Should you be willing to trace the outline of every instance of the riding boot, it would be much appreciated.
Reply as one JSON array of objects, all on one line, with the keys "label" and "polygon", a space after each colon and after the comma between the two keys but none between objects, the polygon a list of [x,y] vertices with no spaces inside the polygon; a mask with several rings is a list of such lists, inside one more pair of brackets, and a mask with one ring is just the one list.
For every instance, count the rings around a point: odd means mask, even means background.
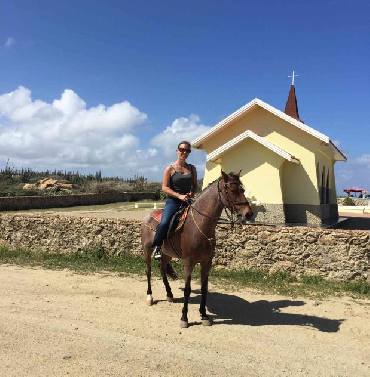
[{"label": "riding boot", "polygon": [[155,246],[152,253],[152,257],[156,260],[160,260],[162,256],[161,250],[161,246]]}]

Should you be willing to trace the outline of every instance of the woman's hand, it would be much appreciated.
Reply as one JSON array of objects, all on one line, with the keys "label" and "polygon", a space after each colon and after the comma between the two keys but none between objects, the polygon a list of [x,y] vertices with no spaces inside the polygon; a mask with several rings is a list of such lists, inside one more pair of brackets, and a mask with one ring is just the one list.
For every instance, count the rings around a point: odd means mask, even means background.
[{"label": "woman's hand", "polygon": [[186,194],[187,195],[181,194],[179,194],[177,198],[182,201],[186,202],[188,199],[188,195]]}]

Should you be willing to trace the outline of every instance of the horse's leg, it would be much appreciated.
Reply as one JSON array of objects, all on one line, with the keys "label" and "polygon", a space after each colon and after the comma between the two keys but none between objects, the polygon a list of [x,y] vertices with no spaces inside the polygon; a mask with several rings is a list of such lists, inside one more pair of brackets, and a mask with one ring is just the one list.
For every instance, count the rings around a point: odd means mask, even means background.
[{"label": "horse's leg", "polygon": [[167,295],[167,301],[172,302],[173,302],[173,294],[169,283],[167,277],[167,268],[169,261],[170,257],[169,259],[163,252],[160,265],[160,269],[163,282],[165,286]]},{"label": "horse's leg", "polygon": [[152,284],[151,285],[152,265],[152,250],[150,246],[144,246],[144,250],[146,266],[146,276],[148,283],[148,288],[146,292],[147,296],[146,297],[146,303],[149,305],[153,305]]},{"label": "horse's leg", "polygon": [[184,260],[185,283],[184,294],[184,303],[182,311],[182,315],[180,323],[180,327],[185,328],[189,327],[188,320],[188,303],[191,291],[191,276],[194,265],[190,260]]},{"label": "horse's leg", "polygon": [[212,261],[210,260],[208,261],[201,262],[201,300],[200,307],[199,311],[200,311],[202,325],[209,326],[213,325],[211,320],[208,316],[206,312],[206,304],[208,289],[208,282],[209,272],[211,267]]}]

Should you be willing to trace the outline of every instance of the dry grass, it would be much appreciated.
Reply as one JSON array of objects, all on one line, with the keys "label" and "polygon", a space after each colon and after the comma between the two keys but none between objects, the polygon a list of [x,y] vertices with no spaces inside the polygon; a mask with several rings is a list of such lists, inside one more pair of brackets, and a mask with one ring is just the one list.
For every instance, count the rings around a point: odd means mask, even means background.
[{"label": "dry grass", "polygon": [[[286,273],[269,274],[263,271],[250,269],[240,270],[212,269],[210,278],[213,283],[222,285],[223,288],[252,287],[261,291],[270,293],[272,292],[290,296],[319,297],[343,295],[351,295],[355,297],[370,299],[370,284],[364,281],[343,282],[329,281],[317,276],[304,276],[298,279]],[[68,269],[84,273],[110,271],[124,274],[132,273],[144,276],[146,266],[142,257],[129,255],[119,256],[109,256],[105,249],[99,246],[82,250],[78,252],[67,254],[53,254],[42,252],[37,252],[24,249],[10,249],[0,245],[0,264],[13,264],[25,266],[39,266],[51,269]],[[182,262],[173,262],[174,267],[180,277],[183,278]],[[153,276],[159,276],[159,271],[157,263],[153,262]],[[196,267],[193,274],[194,279],[199,279],[200,275],[199,267]]]}]

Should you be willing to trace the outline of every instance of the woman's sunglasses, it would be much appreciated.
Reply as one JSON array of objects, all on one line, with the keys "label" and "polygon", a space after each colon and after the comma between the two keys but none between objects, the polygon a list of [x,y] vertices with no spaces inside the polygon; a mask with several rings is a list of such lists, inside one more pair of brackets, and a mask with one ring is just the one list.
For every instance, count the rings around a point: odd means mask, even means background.
[{"label": "woman's sunglasses", "polygon": [[178,148],[178,151],[184,153],[190,154],[191,152],[191,150],[190,149],[182,148]]}]

